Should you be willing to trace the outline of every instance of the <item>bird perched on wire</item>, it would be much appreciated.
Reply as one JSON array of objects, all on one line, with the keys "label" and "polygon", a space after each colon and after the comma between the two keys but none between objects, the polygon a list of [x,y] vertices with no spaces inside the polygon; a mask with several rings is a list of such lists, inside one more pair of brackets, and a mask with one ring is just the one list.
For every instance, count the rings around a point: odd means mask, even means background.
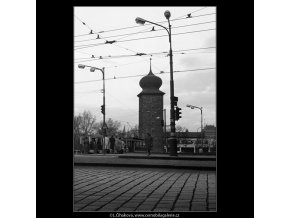
[{"label": "bird perched on wire", "polygon": [[98,34],[96,39],[100,39],[99,34]]},{"label": "bird perched on wire", "polygon": [[93,34],[93,30],[92,31],[91,29],[90,34]]},{"label": "bird perched on wire", "polygon": [[105,44],[111,44],[116,42],[116,40],[110,41],[106,40]]},{"label": "bird perched on wire", "polygon": [[143,53],[137,53],[136,55],[140,56],[145,55],[147,54]]},{"label": "bird perched on wire", "polygon": [[95,58],[94,54],[93,56],[92,54],[91,58]]},{"label": "bird perched on wire", "polygon": [[191,17],[191,13],[189,13],[188,15],[187,13],[187,18],[190,18]]},{"label": "bird perched on wire", "polygon": [[154,26],[153,26],[151,31],[155,31],[155,30]]}]

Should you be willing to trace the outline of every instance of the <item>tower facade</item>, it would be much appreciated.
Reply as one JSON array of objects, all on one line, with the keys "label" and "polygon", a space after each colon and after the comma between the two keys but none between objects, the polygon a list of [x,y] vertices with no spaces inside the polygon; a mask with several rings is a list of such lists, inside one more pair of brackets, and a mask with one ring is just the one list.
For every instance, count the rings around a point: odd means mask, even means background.
[{"label": "tower facade", "polygon": [[137,95],[139,98],[139,134],[143,139],[149,132],[153,138],[153,142],[152,153],[163,153],[164,137],[163,128],[161,124],[161,120],[163,120],[163,96],[165,93],[159,90],[162,84],[162,80],[158,77],[153,74],[151,68],[151,59],[150,62],[150,69],[149,74],[144,77],[140,80],[139,84],[143,90]]}]

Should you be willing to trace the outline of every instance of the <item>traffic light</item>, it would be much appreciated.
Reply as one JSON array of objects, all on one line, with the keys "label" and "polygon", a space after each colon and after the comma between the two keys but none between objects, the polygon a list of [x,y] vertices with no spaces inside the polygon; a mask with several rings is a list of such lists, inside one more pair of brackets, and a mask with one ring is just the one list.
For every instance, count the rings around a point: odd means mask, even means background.
[{"label": "traffic light", "polygon": [[181,108],[177,107],[176,106],[175,113],[175,120],[179,120],[181,118],[180,114],[181,116]]},{"label": "traffic light", "polygon": [[161,123],[162,128],[164,125],[164,120],[162,118]]},{"label": "traffic light", "polygon": [[101,107],[101,113],[105,115],[105,106],[103,104]]},{"label": "traffic light", "polygon": [[174,96],[173,98],[174,104],[174,106],[177,106],[178,99],[179,98]]}]

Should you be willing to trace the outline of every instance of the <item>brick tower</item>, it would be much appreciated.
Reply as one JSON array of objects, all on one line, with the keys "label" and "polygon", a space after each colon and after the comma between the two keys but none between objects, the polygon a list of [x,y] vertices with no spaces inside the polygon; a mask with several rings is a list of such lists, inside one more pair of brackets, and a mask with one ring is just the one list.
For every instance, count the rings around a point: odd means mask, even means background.
[{"label": "brick tower", "polygon": [[139,98],[139,133],[141,138],[144,138],[146,135],[146,133],[150,133],[153,138],[153,144],[152,153],[163,153],[164,140],[163,129],[161,122],[163,118],[163,96],[165,93],[159,90],[162,84],[162,80],[158,77],[153,74],[151,68],[151,57],[150,60],[150,69],[149,74],[145,76],[140,80],[139,84],[143,90],[137,95]]}]

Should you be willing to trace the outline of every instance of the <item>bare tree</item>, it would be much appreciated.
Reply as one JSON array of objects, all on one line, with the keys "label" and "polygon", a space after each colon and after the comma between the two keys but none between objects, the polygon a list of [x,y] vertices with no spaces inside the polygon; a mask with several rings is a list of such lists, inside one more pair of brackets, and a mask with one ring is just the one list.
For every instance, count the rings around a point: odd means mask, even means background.
[{"label": "bare tree", "polygon": [[110,117],[107,121],[108,131],[107,130],[108,135],[118,135],[119,129],[121,126],[121,122],[112,120]]},{"label": "bare tree", "polygon": [[95,115],[94,117],[90,111],[84,111],[80,117],[81,117],[80,122],[80,130],[81,134],[85,135],[89,135],[93,133],[94,132],[94,128],[93,127],[96,121]]},{"label": "bare tree", "polygon": [[[119,129],[121,125],[121,122],[117,121],[112,120],[114,119],[109,118],[106,122],[108,128],[107,131],[107,136],[115,135],[119,135],[120,130]],[[95,131],[97,133],[101,135],[102,135],[102,130],[103,122],[100,122],[96,123],[93,127],[93,128]]]},{"label": "bare tree", "polygon": [[178,134],[177,135],[177,139],[183,138],[181,134],[185,132],[186,131],[186,127],[184,127],[177,125],[176,128],[176,133],[180,133]]},{"label": "bare tree", "polygon": [[186,127],[184,127],[177,125],[175,129],[176,129],[176,132],[185,132],[186,131]]},{"label": "bare tree", "polygon": [[81,117],[80,115],[78,116],[74,116],[73,125],[73,132],[74,144],[74,148],[75,150],[79,150],[80,142],[80,138],[81,134],[80,129]]},{"label": "bare tree", "polygon": [[138,137],[138,125],[135,125],[134,127],[130,129],[129,134],[129,136],[133,136],[132,135],[135,137]]}]

